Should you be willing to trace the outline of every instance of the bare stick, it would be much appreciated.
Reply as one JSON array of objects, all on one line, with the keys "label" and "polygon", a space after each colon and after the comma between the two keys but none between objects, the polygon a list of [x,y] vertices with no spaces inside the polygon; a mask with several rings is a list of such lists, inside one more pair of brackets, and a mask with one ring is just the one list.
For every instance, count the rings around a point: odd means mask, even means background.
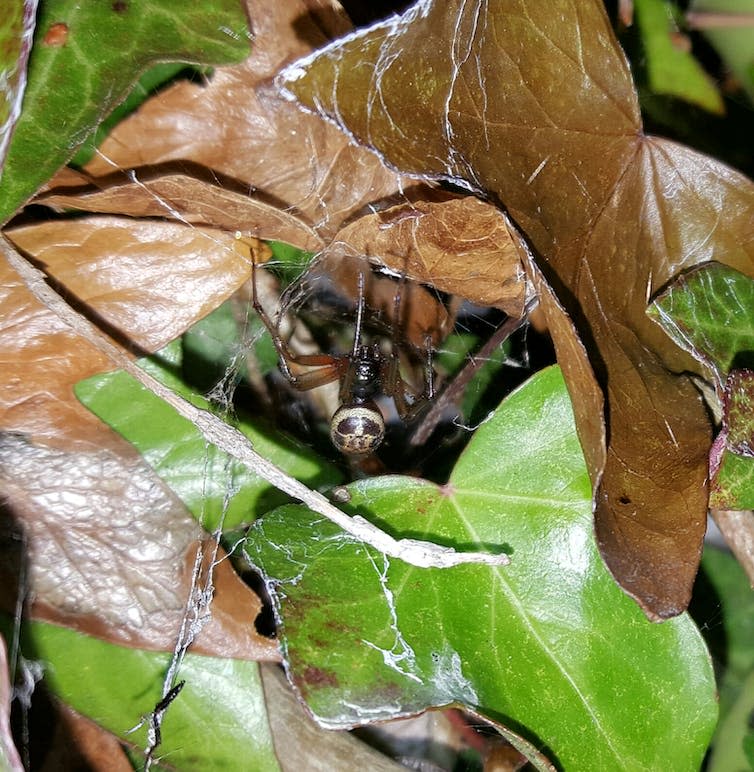
[{"label": "bare stick", "polygon": [[687,26],[691,29],[696,29],[701,30],[708,29],[754,27],[754,14],[750,13],[695,12],[688,12],[685,18]]},{"label": "bare stick", "polygon": [[729,547],[748,577],[750,583],[754,588],[754,513],[750,510],[717,510],[713,509],[710,513]]},{"label": "bare stick", "polygon": [[349,516],[332,505],[324,496],[291,477],[254,451],[249,441],[241,432],[225,423],[208,411],[198,408],[166,387],[136,365],[94,325],[74,310],[47,284],[45,275],[20,256],[4,236],[1,244],[3,254],[20,276],[32,294],[55,315],[104,354],[118,367],[126,371],[146,388],[162,399],[196,427],[206,440],[232,456],[275,487],[303,503],[311,509],[327,518],[356,538],[390,556],[421,568],[433,567],[444,568],[462,564],[473,563],[495,566],[507,565],[510,561],[507,555],[472,552],[460,552],[425,541],[410,539],[395,539],[359,515]]},{"label": "bare stick", "polygon": [[527,308],[520,318],[509,318],[501,324],[490,338],[484,345],[466,364],[462,370],[434,401],[422,419],[420,425],[411,437],[410,444],[415,447],[423,445],[429,438],[441,420],[446,408],[459,402],[464,390],[479,368],[504,341],[527,321],[529,309]]}]

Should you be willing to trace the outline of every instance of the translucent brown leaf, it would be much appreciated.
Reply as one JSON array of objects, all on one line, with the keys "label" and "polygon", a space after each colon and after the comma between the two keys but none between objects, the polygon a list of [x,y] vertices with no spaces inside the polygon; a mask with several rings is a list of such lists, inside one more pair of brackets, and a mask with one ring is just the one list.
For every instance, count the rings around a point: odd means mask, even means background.
[{"label": "translucent brown leaf", "polygon": [[92,307],[107,323],[144,349],[152,351],[164,345],[214,308],[250,275],[250,266],[241,244],[231,235],[220,230],[190,227],[185,224],[111,217],[88,217],[80,219],[44,222],[11,230],[6,233],[17,247],[35,259],[70,295]]},{"label": "translucent brown leaf", "polygon": [[[61,190],[62,184],[37,197],[36,201],[56,209],[73,208],[91,212],[116,213],[133,217],[163,217],[195,224],[210,226],[257,237],[279,240],[308,251],[317,251],[324,245],[321,237],[296,214],[261,196],[251,194],[230,180],[211,179],[202,168],[194,168],[191,175],[187,173],[183,172],[153,168],[149,174],[116,174],[97,180],[96,185],[82,185],[82,178],[74,179],[75,188],[67,191]],[[67,169],[65,177],[61,176],[61,184],[71,175]]]},{"label": "translucent brown leaf", "polygon": [[[716,260],[754,274],[754,186],[745,177],[689,149],[642,135],[639,109],[627,62],[613,34],[601,2],[506,0],[497,4],[421,1],[403,14],[355,34],[287,68],[283,78],[291,96],[340,125],[398,169],[412,174],[447,179],[493,198],[506,208],[533,246],[540,270],[578,330],[606,399],[608,450],[602,480],[590,462],[596,490],[596,527],[605,561],[623,587],[655,620],[672,616],[686,608],[698,562],[707,506],[706,467],[711,430],[705,409],[685,371],[696,372],[696,362],[655,329],[645,315],[648,299],[679,271],[704,261]],[[565,366],[575,410],[581,421],[594,402]]]},{"label": "translucent brown leaf", "polygon": [[[110,361],[33,298],[6,263],[0,280],[5,310],[0,330],[0,427],[3,431],[2,464],[4,512],[26,536],[28,567],[19,574],[19,560],[0,560],[9,574],[2,583],[4,608],[14,609],[17,577],[27,575],[33,597],[31,615],[132,645],[172,650],[186,601],[191,564],[200,530],[178,501],[172,500],[130,447],[77,402],[72,388],[81,378],[112,368]],[[68,299],[105,326],[116,337],[146,351],[160,347],[227,297],[249,275],[248,258],[232,236],[215,230],[170,223],[91,217],[68,222],[49,222],[12,230],[8,235],[35,260],[44,265]],[[226,561],[215,571],[217,594],[213,619],[199,648],[226,656],[230,645],[236,656],[256,656],[262,649],[269,655],[270,645],[254,634],[250,622],[259,610],[259,600],[238,579]],[[3,539],[3,550],[15,543]]]}]

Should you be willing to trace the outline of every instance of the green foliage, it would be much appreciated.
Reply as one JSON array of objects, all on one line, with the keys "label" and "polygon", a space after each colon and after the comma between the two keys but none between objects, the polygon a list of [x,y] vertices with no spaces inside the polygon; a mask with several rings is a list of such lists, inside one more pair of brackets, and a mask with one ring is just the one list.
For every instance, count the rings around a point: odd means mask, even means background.
[{"label": "green foliage", "polygon": [[749,448],[754,447],[754,414],[752,410],[754,383],[750,372],[754,365],[754,280],[740,272],[718,263],[709,263],[679,278],[649,306],[648,312],[677,344],[690,352],[714,372],[722,398],[724,410],[721,457],[713,459],[710,504],[715,508],[746,509],[754,507],[754,462]]},{"label": "green foliage", "polygon": [[[165,713],[158,754],[173,770],[244,770],[266,772],[278,769],[268,725],[263,692],[257,663],[188,654],[183,661],[179,677],[186,683]],[[148,720],[133,732],[128,731],[151,713],[161,700],[163,679],[170,661],[170,654],[118,646],[65,628],[43,623],[29,623],[23,627],[20,646],[23,657],[44,661],[45,679],[50,689],[77,711],[91,717],[135,750],[147,745]],[[0,617],[0,629],[10,641],[11,623],[7,617]],[[144,754],[135,754],[142,766]]]},{"label": "green foliage", "polygon": [[689,50],[685,50],[673,37],[674,33],[679,34],[673,18],[674,5],[666,0],[635,0],[635,10],[646,56],[650,87],[654,93],[672,95],[698,105],[711,112],[720,114],[724,111],[723,100],[713,80],[704,70],[698,61]]},{"label": "green foliage", "polygon": [[504,550],[511,555],[511,566],[420,570],[382,556],[301,507],[285,507],[267,515],[250,530],[245,549],[251,563],[261,568],[274,587],[285,652],[294,681],[320,722],[333,727],[406,715],[429,707],[459,702],[532,735],[536,744],[545,743],[565,769],[657,768],[697,770],[716,720],[713,674],[703,641],[686,615],[656,626],[616,586],[599,556],[592,532],[591,488],[573,423],[570,402],[558,368],[540,372],[504,402],[493,417],[477,431],[444,487],[411,478],[382,477],[349,485],[348,511],[365,515],[395,535],[417,537],[460,548]]}]

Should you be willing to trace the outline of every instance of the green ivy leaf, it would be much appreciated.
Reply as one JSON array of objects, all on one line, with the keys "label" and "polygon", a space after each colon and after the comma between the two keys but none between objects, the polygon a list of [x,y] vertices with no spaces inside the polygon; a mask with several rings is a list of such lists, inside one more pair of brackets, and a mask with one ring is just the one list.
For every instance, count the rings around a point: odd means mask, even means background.
[{"label": "green ivy leaf", "polygon": [[741,445],[754,444],[750,406],[754,397],[750,370],[754,364],[754,280],[744,274],[713,261],[681,276],[650,305],[647,312],[677,344],[708,365],[715,374],[724,397],[723,433],[712,453],[712,477],[710,491],[710,505],[716,508],[747,509],[754,506],[754,459],[740,453]]},{"label": "green ivy leaf", "polygon": [[[288,497],[214,446],[209,446],[193,424],[180,416],[168,405],[124,372],[118,371],[92,377],[76,385],[76,395],[84,405],[134,445],[155,471],[183,501],[191,513],[210,531],[218,527],[229,529],[254,520],[259,514],[288,501]],[[339,471],[308,450],[264,427],[261,422],[240,419],[237,426],[251,441],[255,449],[267,459],[313,488],[330,487],[341,480]],[[181,363],[180,341],[175,341],[154,357],[138,362],[145,370],[198,407],[210,409],[208,401],[192,392],[178,375]]]},{"label": "green ivy leaf", "polygon": [[0,176],[11,138],[20,114],[27,78],[27,66],[34,28],[37,0],[6,0],[3,14],[0,18]]},{"label": "green ivy leaf", "polygon": [[754,367],[754,314],[750,313],[754,305],[754,279],[721,263],[711,262],[683,275],[653,301],[647,312],[677,344],[711,367],[722,380],[735,367]]},{"label": "green ivy leaf", "polygon": [[[694,21],[694,26],[702,32],[720,56],[727,67],[747,93],[752,103],[754,103],[754,38],[751,19],[746,23],[743,19],[754,15],[754,0],[692,0],[689,4],[689,17]],[[729,16],[729,21],[725,24],[725,16]]]},{"label": "green ivy leaf", "polygon": [[[181,664],[180,677],[186,684],[167,709],[161,729],[161,744],[156,754],[170,764],[170,769],[193,770],[223,769],[278,770],[278,766],[269,729],[263,692],[257,664],[253,662],[208,657],[188,653]],[[26,658],[43,661],[46,684],[58,697],[82,714],[88,716],[130,746],[145,748],[147,739],[147,723],[132,733],[128,731],[152,711],[160,700],[163,679],[170,661],[170,654],[122,647],[56,625],[34,622],[22,627],[21,651]],[[1,617],[0,627],[8,635],[12,625],[7,617]]]},{"label": "green ivy leaf", "polygon": [[575,430],[572,410],[559,368],[543,370],[503,402],[493,418],[480,427],[443,487],[412,478],[388,477],[357,482],[347,488],[349,511],[362,513],[395,535],[428,539],[458,548],[505,550],[513,562],[505,568],[475,566],[422,571],[373,551],[302,507],[281,507],[253,525],[244,547],[249,560],[268,577],[281,626],[281,638],[291,678],[321,724],[340,727],[415,713],[431,706],[462,703],[519,730],[539,747],[548,746],[563,769],[698,769],[715,724],[717,710],[712,669],[704,643],[687,614],[660,625],[649,623],[635,603],[620,591],[603,564],[594,541],[590,483]]},{"label": "green ivy leaf", "polygon": [[[37,33],[28,68],[28,78],[23,111],[17,124],[6,162],[0,196],[0,223],[5,221],[61,166],[69,160],[95,127],[126,97],[131,86],[151,64],[168,60],[199,64],[231,63],[241,61],[248,53],[247,21],[240,3],[235,0],[200,0],[190,3],[173,0],[129,0],[125,2],[80,2],[76,0],[51,0],[42,4],[37,22]],[[48,35],[53,27],[56,34]]]},{"label": "green ivy leaf", "polygon": [[704,553],[697,596],[701,607],[694,612],[698,622],[707,628],[713,656],[718,664],[720,688],[720,722],[712,742],[707,772],[724,772],[747,769],[746,743],[751,743],[754,732],[750,719],[754,705],[754,598],[748,578],[738,561],[725,551],[707,547]]}]

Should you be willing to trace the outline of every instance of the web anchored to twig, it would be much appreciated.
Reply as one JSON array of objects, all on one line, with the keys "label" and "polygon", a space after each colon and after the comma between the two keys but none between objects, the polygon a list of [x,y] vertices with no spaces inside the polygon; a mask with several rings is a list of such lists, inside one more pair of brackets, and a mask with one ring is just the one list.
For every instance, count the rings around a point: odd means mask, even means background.
[{"label": "web anchored to twig", "polygon": [[94,325],[68,305],[46,282],[45,275],[22,258],[7,240],[3,239],[2,250],[5,257],[23,279],[30,292],[62,321],[86,339],[114,363],[167,403],[181,415],[192,423],[207,441],[229,454],[278,489],[299,500],[311,509],[327,518],[351,535],[385,554],[421,568],[445,568],[471,563],[499,566],[510,564],[508,555],[477,552],[461,552],[426,541],[411,539],[395,539],[359,515],[349,516],[332,505],[325,496],[309,488],[258,454],[244,435],[209,412],[196,407],[172,391],[136,365]]}]

